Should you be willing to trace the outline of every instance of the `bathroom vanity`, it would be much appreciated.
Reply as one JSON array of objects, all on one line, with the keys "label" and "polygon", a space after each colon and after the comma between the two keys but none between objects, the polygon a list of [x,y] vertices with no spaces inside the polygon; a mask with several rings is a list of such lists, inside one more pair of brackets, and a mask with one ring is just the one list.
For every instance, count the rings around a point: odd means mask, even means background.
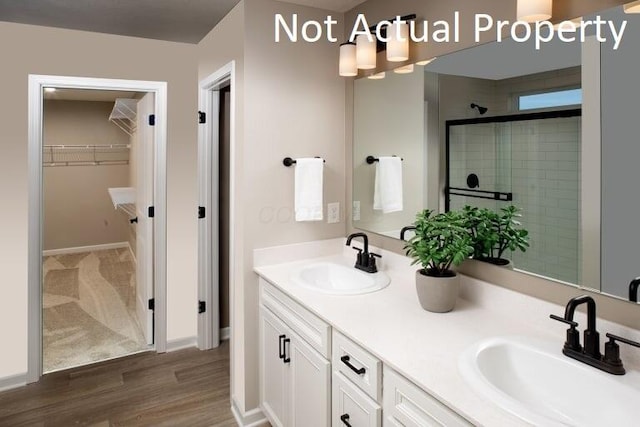
[{"label": "bathroom vanity", "polygon": [[[536,424],[507,409],[491,396],[484,395],[464,376],[462,364],[473,346],[496,337],[513,337],[513,341],[541,342],[560,357],[566,329],[549,318],[549,314],[562,314],[564,307],[537,300],[469,277],[462,276],[462,293],[454,312],[434,315],[421,309],[415,292],[414,277],[415,269],[408,258],[381,250],[380,269],[392,279],[390,285],[378,291],[356,295],[333,295],[300,285],[296,272],[305,267],[341,257],[345,260],[356,260],[353,251],[344,246],[344,238],[320,242],[258,250],[254,254],[255,271],[260,276],[260,396],[262,409],[273,426],[378,426],[385,425],[400,426],[527,425]],[[607,381],[617,381],[639,394],[640,351],[622,347],[622,357],[629,372],[626,377],[609,377],[596,371],[595,375]],[[600,329],[637,340],[640,332],[599,320]],[[584,324],[582,313],[577,313],[576,320]]]}]

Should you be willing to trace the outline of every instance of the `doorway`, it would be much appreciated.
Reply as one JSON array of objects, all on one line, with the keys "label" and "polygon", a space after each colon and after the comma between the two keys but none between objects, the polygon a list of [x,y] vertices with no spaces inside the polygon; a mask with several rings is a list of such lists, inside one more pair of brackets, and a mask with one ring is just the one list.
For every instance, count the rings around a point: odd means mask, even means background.
[{"label": "doorway", "polygon": [[[198,347],[203,350],[218,347],[221,340],[231,339],[233,328],[232,303],[233,299],[234,267],[233,257],[234,245],[234,166],[235,150],[234,119],[234,63],[232,62],[200,82],[199,143],[199,195],[200,199],[199,216],[199,287],[200,313],[198,323]],[[233,355],[233,342],[230,350]]]},{"label": "doorway", "polygon": [[166,83],[31,75],[29,81],[30,242],[29,249],[29,347],[28,382],[35,382],[44,373],[150,350],[166,351],[165,261],[166,245],[165,227]]}]

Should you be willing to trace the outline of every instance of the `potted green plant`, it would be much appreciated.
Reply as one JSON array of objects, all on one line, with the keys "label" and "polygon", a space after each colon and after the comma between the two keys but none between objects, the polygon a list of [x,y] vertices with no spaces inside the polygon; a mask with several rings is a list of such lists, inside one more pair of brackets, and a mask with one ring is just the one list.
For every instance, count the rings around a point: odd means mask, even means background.
[{"label": "potted green plant", "polygon": [[523,228],[519,220],[521,216],[520,209],[512,205],[503,208],[498,212],[488,209],[481,209],[468,206],[464,208],[463,213],[466,219],[466,225],[472,239],[474,251],[473,258],[491,264],[513,268],[512,261],[504,257],[506,250],[513,251],[520,250],[524,253],[529,246],[529,232]]},{"label": "potted green plant", "polygon": [[459,290],[459,277],[452,268],[460,264],[473,254],[472,239],[466,227],[466,218],[462,212],[453,211],[434,215],[432,210],[424,210],[417,215],[415,223],[415,236],[408,241],[405,247],[407,255],[414,259],[412,265],[420,264],[422,268],[416,272],[416,289],[421,306],[426,310],[439,313],[449,312],[454,308]]}]

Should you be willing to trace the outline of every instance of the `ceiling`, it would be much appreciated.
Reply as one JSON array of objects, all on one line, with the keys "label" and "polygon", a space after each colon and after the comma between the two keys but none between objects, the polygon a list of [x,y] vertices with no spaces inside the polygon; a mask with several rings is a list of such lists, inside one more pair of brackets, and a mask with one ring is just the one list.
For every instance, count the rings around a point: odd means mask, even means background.
[{"label": "ceiling", "polygon": [[65,89],[58,89],[54,92],[44,92],[44,99],[49,100],[83,101],[108,102],[114,102],[116,98],[136,98],[139,93],[133,92],[100,90]]},{"label": "ceiling", "polygon": [[[0,21],[71,29],[196,44],[237,4],[240,0],[0,0]],[[365,0],[284,0],[291,3],[341,12],[349,10]]]}]

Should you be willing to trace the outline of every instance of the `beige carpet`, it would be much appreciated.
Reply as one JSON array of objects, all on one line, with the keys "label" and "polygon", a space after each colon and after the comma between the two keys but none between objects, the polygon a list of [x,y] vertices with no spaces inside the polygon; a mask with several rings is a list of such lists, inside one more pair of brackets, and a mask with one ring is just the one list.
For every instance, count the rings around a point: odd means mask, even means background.
[{"label": "beige carpet", "polygon": [[45,373],[53,371],[96,362],[148,349],[135,315],[136,288],[135,283],[135,265],[128,249],[115,249],[77,254],[44,257],[43,262],[44,289],[43,308],[43,367]]}]

